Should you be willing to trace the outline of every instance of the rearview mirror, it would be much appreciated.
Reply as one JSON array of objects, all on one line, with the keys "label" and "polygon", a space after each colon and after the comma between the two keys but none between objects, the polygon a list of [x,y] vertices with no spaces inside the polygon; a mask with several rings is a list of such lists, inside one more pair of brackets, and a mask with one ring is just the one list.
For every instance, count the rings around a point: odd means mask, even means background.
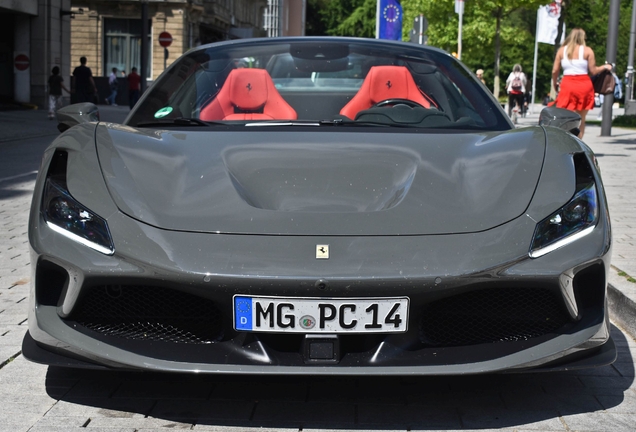
[{"label": "rearview mirror", "polygon": [[95,104],[85,102],[87,103],[77,103],[60,109],[56,112],[58,120],[58,129],[61,133],[76,125],[81,123],[99,121],[99,110]]},{"label": "rearview mirror", "polygon": [[578,136],[581,120],[580,115],[573,111],[554,107],[545,107],[540,114],[539,125],[556,127],[572,133]]}]

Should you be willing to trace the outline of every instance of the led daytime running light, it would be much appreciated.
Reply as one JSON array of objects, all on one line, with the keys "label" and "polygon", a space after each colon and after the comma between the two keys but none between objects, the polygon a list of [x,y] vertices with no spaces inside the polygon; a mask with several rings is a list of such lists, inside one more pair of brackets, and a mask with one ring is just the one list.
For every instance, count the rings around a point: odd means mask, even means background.
[{"label": "led daytime running light", "polygon": [[529,254],[530,258],[537,258],[580,239],[591,233],[594,229],[598,221],[598,199],[595,184],[591,182],[580,189],[572,199],[564,206],[537,224],[534,234],[531,248]]},{"label": "led daytime running light", "polygon": [[48,227],[55,232],[69,239],[107,255],[114,255],[114,247],[108,226],[105,220],[88,209],[75,200],[65,188],[49,177],[45,186],[42,205],[42,213]]},{"label": "led daytime running light", "polygon": [[63,236],[81,244],[104,254],[109,255],[114,255],[114,250],[102,246],[96,243],[94,243],[84,238],[74,234],[46,220],[47,225],[50,229]]}]

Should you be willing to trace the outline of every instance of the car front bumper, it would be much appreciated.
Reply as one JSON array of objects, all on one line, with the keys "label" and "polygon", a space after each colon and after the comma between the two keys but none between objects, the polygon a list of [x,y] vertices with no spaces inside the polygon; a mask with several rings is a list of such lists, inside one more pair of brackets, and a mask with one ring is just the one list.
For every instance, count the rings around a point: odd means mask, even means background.
[{"label": "car front bumper", "polygon": [[[606,290],[610,251],[609,224],[603,219],[590,235],[538,259],[529,259],[527,250],[535,222],[524,216],[494,229],[479,233],[441,236],[346,237],[243,236],[162,231],[119,214],[108,219],[113,233],[128,233],[115,237],[116,255],[106,256],[53,233],[41,223],[31,239],[34,273],[28,331],[24,344],[24,355],[34,361],[67,366],[206,373],[339,374],[443,375],[528,370],[548,370],[598,366],[613,362],[616,354],[609,336]],[[232,316],[232,297],[237,294],[289,297],[409,297],[411,306],[407,333],[330,336],[338,355],[326,362],[307,354],[310,335],[266,334],[234,331]],[[180,329],[175,339],[173,329],[192,317],[191,309],[202,308],[207,318],[195,328],[205,333],[191,338],[192,328]],[[133,295],[137,304],[127,316],[113,299],[123,290]],[[315,244],[329,244],[332,254],[328,260],[315,259]],[[91,320],[82,311],[89,303],[100,310],[101,320]],[[530,314],[530,328],[521,326],[515,316]],[[182,320],[175,323],[175,309]],[[122,321],[128,330],[120,331]]]}]

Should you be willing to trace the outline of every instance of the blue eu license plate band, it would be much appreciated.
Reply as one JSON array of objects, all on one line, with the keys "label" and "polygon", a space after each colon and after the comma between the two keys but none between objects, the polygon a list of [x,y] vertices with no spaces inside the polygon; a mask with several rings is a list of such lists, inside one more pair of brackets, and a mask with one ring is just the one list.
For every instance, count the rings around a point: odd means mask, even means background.
[{"label": "blue eu license plate band", "polygon": [[252,298],[248,297],[236,296],[234,298],[235,326],[236,330],[250,331],[252,330],[253,314],[253,305]]},{"label": "blue eu license plate band", "polygon": [[240,331],[295,333],[395,333],[408,331],[409,299],[406,297],[382,298],[292,298],[236,295],[233,302],[234,314],[234,329]]}]

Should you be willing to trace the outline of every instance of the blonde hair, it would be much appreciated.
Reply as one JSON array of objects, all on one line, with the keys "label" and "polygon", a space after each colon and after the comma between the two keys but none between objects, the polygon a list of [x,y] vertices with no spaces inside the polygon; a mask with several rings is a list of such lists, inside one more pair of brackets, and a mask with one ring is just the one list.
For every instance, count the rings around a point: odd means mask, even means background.
[{"label": "blonde hair", "polygon": [[585,41],[585,31],[580,28],[573,28],[565,40],[564,43],[567,47],[566,59],[572,59],[576,48],[579,46],[586,46]]}]

